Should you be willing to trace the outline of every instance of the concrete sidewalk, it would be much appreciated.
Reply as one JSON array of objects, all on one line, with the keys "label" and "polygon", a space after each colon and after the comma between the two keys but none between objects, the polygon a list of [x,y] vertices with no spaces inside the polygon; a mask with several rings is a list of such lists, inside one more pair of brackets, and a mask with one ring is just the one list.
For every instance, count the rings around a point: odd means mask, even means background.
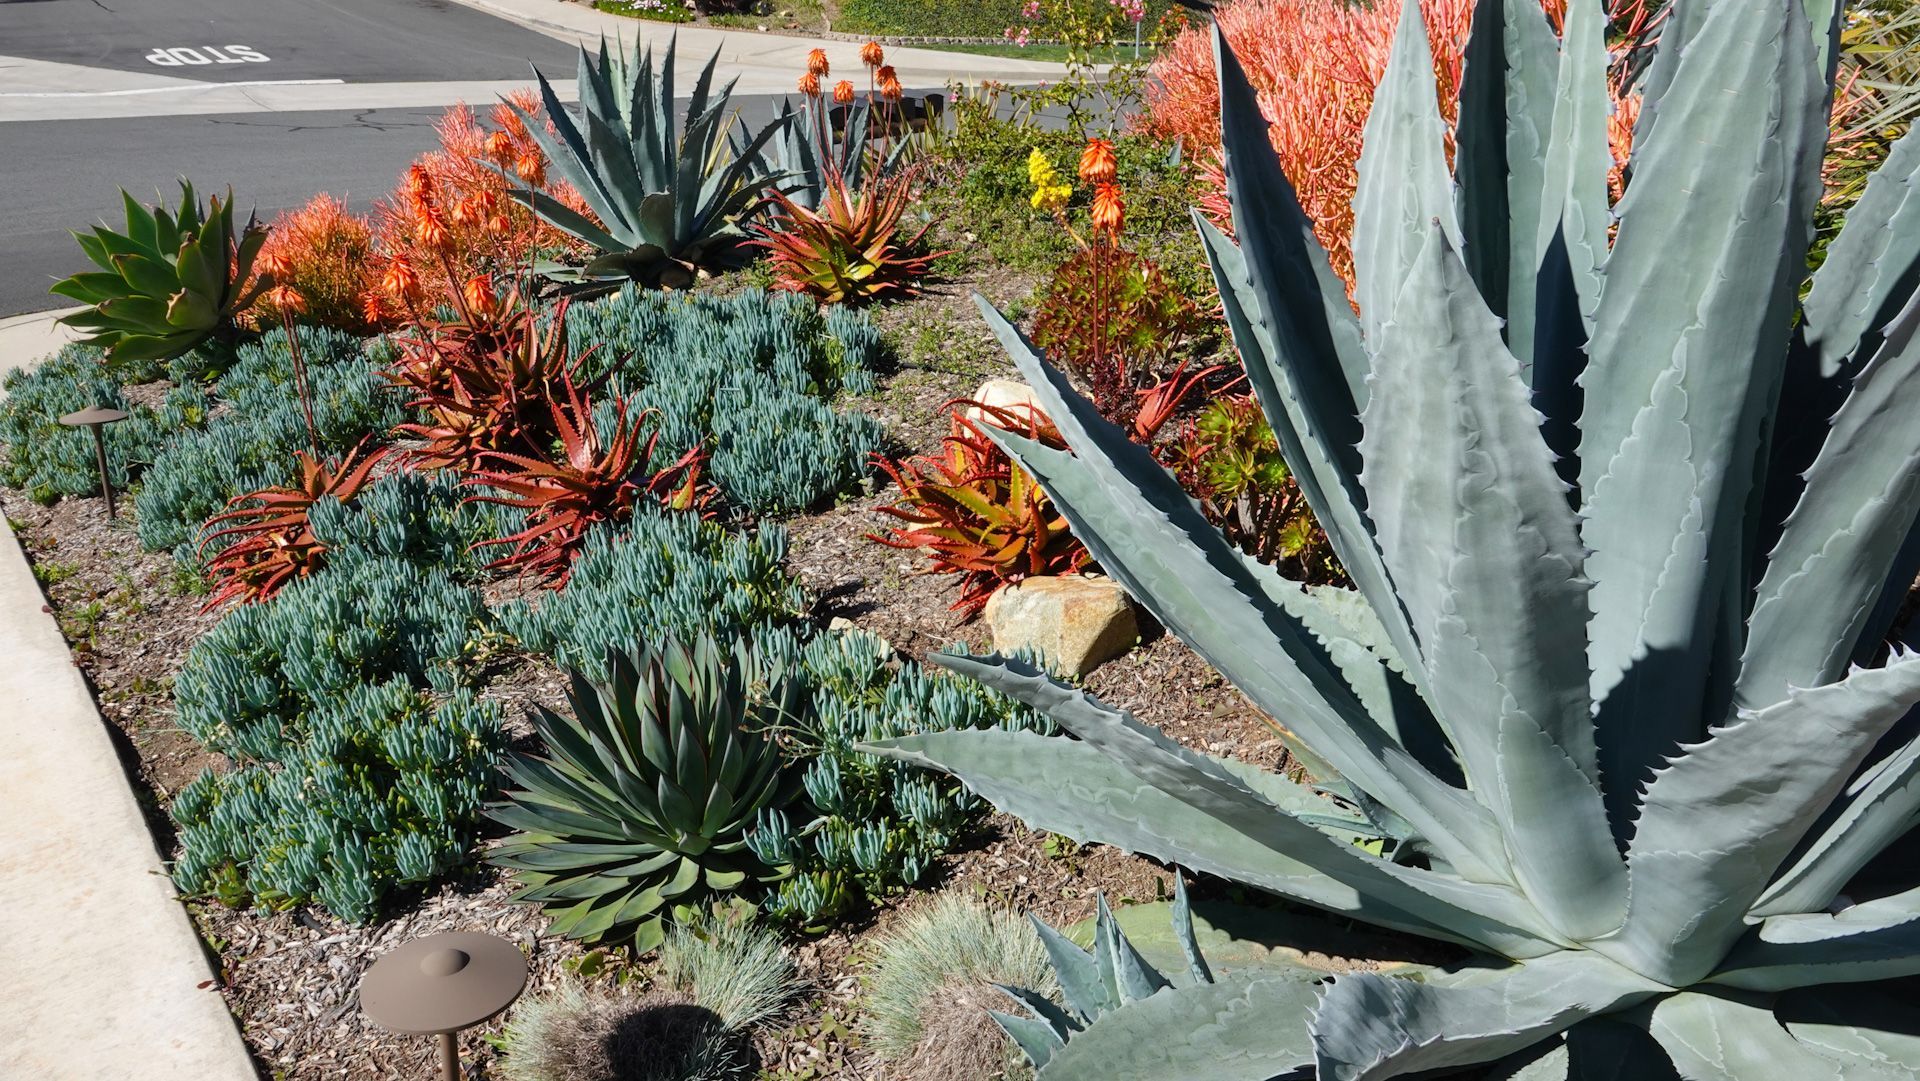
[{"label": "concrete sidewalk", "polygon": [[62,309],[31,313],[0,319],[0,379],[13,370],[32,366],[64,345],[82,336],[80,331],[57,323],[58,318],[83,309],[79,306]]},{"label": "concrete sidewalk", "polygon": [[[218,83],[128,74],[123,82],[149,81],[152,85],[133,85],[117,89],[78,91],[40,89],[45,71],[32,71],[33,83],[24,78],[0,83],[0,120],[19,122],[106,119],[114,118],[383,109],[423,107],[448,107],[460,103],[490,103],[511,90],[534,85],[531,73],[524,79],[481,81],[425,82],[345,82],[338,80],[310,80]],[[570,78],[552,80],[556,92],[565,102],[575,100],[574,80]],[[77,68],[86,73],[107,73],[109,69]],[[74,65],[42,65],[46,68],[75,69]]]},{"label": "concrete sidewalk", "polygon": [[[455,0],[462,4],[506,18],[563,39],[594,47],[602,36],[611,41],[651,43],[660,52],[672,36],[678,34],[680,68],[688,68],[688,78],[717,50],[720,55],[719,76],[724,79],[739,76],[738,93],[791,93],[805,68],[807,54],[816,47],[826,50],[835,79],[846,78],[865,91],[865,69],[859,59],[860,43],[649,21],[616,15],[564,0]],[[971,86],[987,81],[1030,83],[1061,79],[1067,69],[1061,64],[1006,57],[951,52],[928,48],[888,46],[887,62],[895,67],[904,86],[934,90],[950,83]]]},{"label": "concrete sidewalk", "polygon": [[258,1081],[256,1072],[222,996],[211,986],[214,974],[186,911],[177,899],[108,734],[9,525],[0,520],[0,729],[0,821],[0,973],[5,973],[4,1009],[0,1009],[0,1076],[38,1081]]}]

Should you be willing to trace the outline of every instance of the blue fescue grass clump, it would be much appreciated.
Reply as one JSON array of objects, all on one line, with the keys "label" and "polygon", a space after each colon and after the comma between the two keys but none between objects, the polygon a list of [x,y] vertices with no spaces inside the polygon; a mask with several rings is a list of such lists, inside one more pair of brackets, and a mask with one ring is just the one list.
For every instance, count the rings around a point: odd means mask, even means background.
[{"label": "blue fescue grass clump", "polygon": [[196,429],[205,423],[211,404],[201,387],[186,384],[169,390],[158,409],[128,401],[121,381],[103,365],[100,349],[71,343],[35,367],[12,370],[4,379],[5,398],[0,400],[0,442],[7,446],[0,482],[25,491],[38,502],[50,503],[61,497],[92,495],[100,491],[96,455],[91,432],[58,424],[59,417],[94,405],[128,411],[129,418],[103,429],[110,477],[117,488],[125,492],[177,432]]},{"label": "blue fescue grass clump", "polygon": [[881,350],[880,333],[864,315],[836,310],[825,315],[801,297],[750,290],[731,296],[640,291],[629,287],[603,301],[571,307],[566,318],[573,347],[594,350],[586,366],[590,376],[609,376],[609,387],[635,410],[656,409],[661,451],[675,456],[698,444],[710,451],[708,474],[731,504],[757,514],[791,512],[814,506],[862,478],[883,434],[877,420],[829,405],[837,395],[870,393]]},{"label": "blue fescue grass clump", "polygon": [[174,875],[182,890],[227,901],[281,906],[316,901],[345,920],[371,919],[388,890],[432,881],[465,861],[482,803],[496,788],[494,769],[504,746],[497,710],[465,690],[458,663],[484,624],[486,611],[477,594],[455,583],[446,572],[389,556],[365,553],[339,561],[289,586],[269,602],[237,608],[192,648],[174,686],[178,724],[195,740],[235,762],[232,773],[203,775],[179,795],[172,809],[183,847]]},{"label": "blue fescue grass clump", "polygon": [[[221,407],[202,430],[176,433],[150,469],[135,500],[141,542],[148,550],[174,550],[184,563],[193,565],[202,524],[235,496],[264,487],[288,484],[297,475],[296,453],[309,447],[304,411],[294,390],[292,360],[284,331],[277,330],[239,349],[236,362],[212,387]],[[382,358],[368,355],[360,339],[339,331],[301,326],[298,331],[313,398],[315,426],[323,455],[347,451],[368,435],[382,436],[402,419],[401,397],[380,373]]]}]

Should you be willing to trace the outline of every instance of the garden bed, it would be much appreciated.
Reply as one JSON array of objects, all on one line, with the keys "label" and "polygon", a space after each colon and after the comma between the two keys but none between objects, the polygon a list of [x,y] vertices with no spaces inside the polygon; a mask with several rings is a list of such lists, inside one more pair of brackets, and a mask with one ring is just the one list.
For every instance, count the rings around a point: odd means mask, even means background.
[{"label": "garden bed", "polygon": [[[441,930],[485,930],[511,937],[529,952],[536,989],[577,971],[583,947],[543,934],[547,920],[536,907],[509,903],[505,876],[479,864],[448,885],[402,900],[387,919],[357,927],[311,907],[273,914],[200,902],[190,905],[197,925],[220,962],[224,993],[265,1073],[275,1077],[379,1079],[415,1076],[432,1067],[430,1044],[382,1032],[362,1017],[353,1001],[359,972],[382,952],[414,937]],[[108,524],[98,498],[69,497],[44,507],[14,489],[0,489],[0,504],[25,547],[104,716],[118,732],[161,849],[172,852],[174,831],[164,807],[202,769],[226,764],[177,728],[170,689],[188,649],[219,620],[168,553],[144,551],[127,516]],[[1091,917],[1096,893],[1121,903],[1167,896],[1171,871],[1109,848],[1065,845],[1001,815],[989,815],[912,892],[887,898],[842,927],[797,941],[795,953],[811,996],[792,1011],[789,1025],[762,1033],[762,1054],[770,1068],[823,1079],[891,1077],[847,1038],[857,1010],[859,961],[866,943],[898,918],[944,892],[980,899],[1065,926]],[[883,490],[851,497],[837,508],[784,520],[792,538],[786,565],[808,591],[812,620],[841,618],[883,637],[910,660],[957,643],[985,647],[985,628],[950,611],[951,583],[924,571],[914,556],[865,539],[887,523],[873,508],[899,493]],[[1286,753],[1255,710],[1177,640],[1155,632],[1142,647],[1092,673],[1089,689],[1198,748],[1275,769]],[[935,451],[947,400],[967,395],[984,378],[1012,373],[992,363],[982,334],[976,362],[943,370],[907,365],[887,375],[875,395],[858,403],[915,453]],[[526,743],[525,709],[533,704],[564,708],[562,673],[542,657],[510,656],[490,660],[481,695],[502,705],[511,733]],[[972,307],[963,297],[974,282],[953,281],[897,319],[959,320]],[[466,1050],[484,1059],[493,1049],[472,1033]]]},{"label": "garden bed", "polygon": [[[369,220],[324,199],[226,247],[180,231],[131,204],[128,232],[82,240],[103,271],[61,285],[122,339],[60,351],[0,404],[1,499],[120,746],[261,1072],[277,1079],[396,1079],[430,1070],[430,1045],[374,1028],[354,1002],[359,974],[396,945],[449,928],[503,934],[529,956],[533,995],[462,1043],[500,1081],[599,1081],[612,1073],[552,1064],[684,1016],[708,1068],[659,1069],[675,1081],[1026,1081],[1017,1052],[1140,1060],[1142,1041],[1190,1055],[1248,1002],[1277,1003],[1288,1029],[1237,1029],[1293,1070],[1344,1040],[1389,1069],[1524,1069],[1616,1039],[1644,995],[1746,1008],[1671,965],[1690,928],[1623,959],[1609,951],[1635,918],[1626,886],[1646,821],[1692,866],[1728,855],[1685,851],[1687,797],[1655,802],[1755,734],[1722,638],[1699,644],[1705,708],[1670,718],[1683,753],[1642,786],[1621,766],[1580,622],[1615,604],[1584,531],[1603,481],[1564,506],[1553,441],[1577,429],[1525,376],[1474,270],[1423,233],[1392,318],[1370,311],[1350,214],[1371,87],[1390,76],[1405,103],[1447,98],[1407,132],[1452,126],[1468,3],[1431,37],[1435,60],[1384,71],[1391,10],[1243,1],[1224,11],[1228,35],[1278,35],[1296,53],[1246,49],[1259,92],[1218,92],[1214,42],[1197,30],[1167,43],[1138,123],[1086,100],[1140,91],[1142,73],[954,97],[942,129],[896,157],[900,79],[875,43],[852,74],[810,55],[791,128],[728,132],[724,99],[673,114],[626,55],[584,59],[579,117],[521,93],[483,119],[462,108]],[[1474,996],[1554,969],[1594,976],[1612,1013],[1558,1037],[1584,991],[1525,989],[1516,999],[1560,1011],[1518,1026],[1533,1042],[1513,1057],[1510,999],[1470,1057],[1418,1005]],[[107,433],[126,516],[105,522],[85,436],[53,420],[89,402],[132,413]],[[1220,115],[1237,162],[1271,198],[1267,218],[1228,213]],[[1886,517],[1878,550],[1881,621],[1906,585]],[[1331,80],[1326,40],[1357,32],[1381,44]],[[1024,986],[1034,1020],[995,1027],[996,985]],[[1380,980],[1382,967],[1462,962],[1501,971]],[[1301,489],[1332,516],[1362,589],[1352,589]],[[1251,700],[1145,611],[1149,606],[1238,677]],[[1769,797],[1712,777],[1702,808]],[[1085,961],[1025,917],[1097,942]],[[1844,884],[1877,907],[1878,865]],[[1300,192],[1261,172],[1269,143]],[[1282,443],[1317,455],[1297,485]],[[761,997],[711,993],[735,976]]]}]

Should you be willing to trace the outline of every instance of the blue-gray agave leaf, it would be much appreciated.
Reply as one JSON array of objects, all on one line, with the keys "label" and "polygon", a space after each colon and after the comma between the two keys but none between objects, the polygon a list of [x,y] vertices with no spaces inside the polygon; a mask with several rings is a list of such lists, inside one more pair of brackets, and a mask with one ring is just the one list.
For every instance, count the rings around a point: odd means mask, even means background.
[{"label": "blue-gray agave leaf", "polygon": [[[1032,1018],[1044,1079],[1272,1078],[1312,1067],[1321,1081],[1357,1081],[1469,1068],[1535,1081],[1593,1075],[1724,1080],[1911,1077],[1920,1052],[1911,1027],[1870,1008],[1920,973],[1920,871],[1890,855],[1920,820],[1920,656],[1884,641],[1920,556],[1920,346],[1920,215],[1909,206],[1920,143],[1901,143],[1835,242],[1802,307],[1840,6],[1828,0],[1676,0],[1642,91],[1647,99],[1625,200],[1605,206],[1598,10],[1574,11],[1563,45],[1518,1],[1481,0],[1469,58],[1452,192],[1418,7],[1408,3],[1361,161],[1355,316],[1267,143],[1267,129],[1245,75],[1217,31],[1223,146],[1235,237],[1201,226],[1229,328],[1281,448],[1355,588],[1306,590],[1230,547],[1149,453],[1102,419],[998,312],[985,314],[1065,439],[1066,450],[995,432],[1001,445],[1042,484],[1106,572],[1337,774],[1310,788],[1204,755],[1030,668],[991,657],[947,663],[1055,717],[1064,736],[947,732],[875,745],[882,754],[943,769],[1029,825],[1108,842],[1377,925],[1464,945],[1483,955],[1449,973],[1343,975],[1328,989],[1237,974],[1186,988],[1128,976],[1122,953],[1080,960],[1083,986],[1124,1004],[1073,1027]],[[1397,843],[1390,861],[1354,843],[1385,835]]]},{"label": "blue-gray agave leaf", "polygon": [[580,99],[578,118],[563,106],[544,75],[536,70],[547,124],[509,103],[561,177],[574,187],[597,220],[590,220],[545,193],[516,183],[507,192],[546,222],[594,247],[600,254],[583,269],[585,277],[629,277],[645,283],[690,284],[695,271],[726,259],[744,236],[742,224],[761,208],[763,191],[774,179],[763,158],[766,145],[788,122],[783,115],[748,138],[730,139],[732,81],[712,91],[718,51],[701,68],[688,102],[685,121],[676,134],[674,90],[677,38],[671,39],[657,69],[650,46],[635,62],[623,49],[612,54],[603,39],[596,55],[580,49],[577,77]]}]

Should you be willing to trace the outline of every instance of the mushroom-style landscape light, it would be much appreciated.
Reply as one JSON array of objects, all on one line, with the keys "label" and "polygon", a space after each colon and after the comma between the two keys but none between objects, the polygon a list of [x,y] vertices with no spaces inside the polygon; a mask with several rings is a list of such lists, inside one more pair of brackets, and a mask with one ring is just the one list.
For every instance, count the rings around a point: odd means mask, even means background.
[{"label": "mushroom-style landscape light", "polygon": [[86,426],[91,430],[96,450],[96,457],[108,519],[115,517],[115,496],[110,477],[102,430],[104,425],[121,421],[128,418],[129,414],[120,410],[95,405],[60,417],[58,423],[70,427]]},{"label": "mushroom-style landscape light", "polygon": [[362,977],[359,994],[362,1011],[379,1026],[395,1032],[439,1036],[443,1081],[459,1081],[457,1032],[483,1022],[503,1012],[523,992],[527,979],[527,964],[519,949],[506,939],[486,933],[456,932],[429,935],[398,947],[375,962]]}]

